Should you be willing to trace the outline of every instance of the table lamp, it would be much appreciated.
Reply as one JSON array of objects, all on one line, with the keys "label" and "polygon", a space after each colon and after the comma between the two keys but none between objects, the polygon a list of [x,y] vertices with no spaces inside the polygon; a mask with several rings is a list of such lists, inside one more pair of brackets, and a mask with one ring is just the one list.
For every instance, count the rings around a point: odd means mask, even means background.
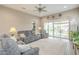
[{"label": "table lamp", "polygon": [[10,33],[12,37],[13,36],[17,34],[16,28],[15,27],[11,27],[10,29]]},{"label": "table lamp", "polygon": [[40,27],[38,27],[38,30],[41,31],[43,29]]}]

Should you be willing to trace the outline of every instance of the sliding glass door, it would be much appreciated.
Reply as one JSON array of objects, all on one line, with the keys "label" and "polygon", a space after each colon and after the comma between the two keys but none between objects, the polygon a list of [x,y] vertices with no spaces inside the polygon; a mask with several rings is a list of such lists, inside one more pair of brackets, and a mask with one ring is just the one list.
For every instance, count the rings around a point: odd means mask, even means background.
[{"label": "sliding glass door", "polygon": [[48,33],[49,31],[49,36],[52,37],[53,35],[53,23],[51,22],[47,25],[49,26]]},{"label": "sliding glass door", "polygon": [[60,37],[61,31],[61,26],[60,25],[62,24],[54,23],[54,37]]},{"label": "sliding glass door", "polygon": [[61,37],[64,38],[69,38],[69,23],[65,23],[61,24]]},{"label": "sliding glass door", "polygon": [[68,21],[66,22],[49,22],[44,24],[44,28],[49,35],[49,37],[53,37],[64,38],[69,38],[69,22]]}]

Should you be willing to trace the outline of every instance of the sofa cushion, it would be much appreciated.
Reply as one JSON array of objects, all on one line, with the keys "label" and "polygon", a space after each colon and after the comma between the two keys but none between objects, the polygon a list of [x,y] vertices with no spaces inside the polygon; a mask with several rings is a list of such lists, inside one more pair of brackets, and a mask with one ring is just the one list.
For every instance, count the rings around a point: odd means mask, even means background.
[{"label": "sofa cushion", "polygon": [[19,49],[18,48],[17,43],[13,40],[9,38],[0,38],[1,41],[2,39],[2,48],[6,53],[8,55],[19,55],[20,53]]},{"label": "sofa cushion", "polygon": [[24,34],[26,36],[32,35],[32,31],[28,30],[30,31],[25,31]]},{"label": "sofa cushion", "polygon": [[2,34],[1,33],[0,38],[9,38],[11,37],[7,34]]},{"label": "sofa cushion", "polygon": [[19,49],[21,52],[25,52],[30,49],[32,48],[28,45],[18,45]]}]

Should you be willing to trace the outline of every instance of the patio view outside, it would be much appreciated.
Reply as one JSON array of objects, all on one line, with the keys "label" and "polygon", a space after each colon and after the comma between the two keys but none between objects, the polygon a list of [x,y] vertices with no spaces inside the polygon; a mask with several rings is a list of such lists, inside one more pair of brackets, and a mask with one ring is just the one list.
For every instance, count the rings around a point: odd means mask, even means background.
[{"label": "patio view outside", "polygon": [[67,38],[68,40],[69,36],[69,21],[68,20],[66,21],[54,22],[48,22],[44,23],[44,29],[49,35],[49,37],[53,37],[62,38]]}]

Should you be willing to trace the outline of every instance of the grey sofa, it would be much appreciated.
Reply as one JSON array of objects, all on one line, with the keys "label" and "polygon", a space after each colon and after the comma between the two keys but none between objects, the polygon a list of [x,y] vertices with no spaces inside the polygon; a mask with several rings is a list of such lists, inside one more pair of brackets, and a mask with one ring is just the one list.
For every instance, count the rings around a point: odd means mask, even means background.
[{"label": "grey sofa", "polygon": [[38,55],[39,53],[39,48],[35,47],[37,48],[31,48],[25,51],[21,51],[16,42],[13,40],[9,38],[0,38],[0,55]]},{"label": "grey sofa", "polygon": [[25,31],[20,31],[17,33],[22,34],[22,33],[26,36],[23,38],[23,42],[26,44],[39,40],[41,38],[39,36],[34,34],[33,32],[32,34],[32,30],[29,30]]}]

